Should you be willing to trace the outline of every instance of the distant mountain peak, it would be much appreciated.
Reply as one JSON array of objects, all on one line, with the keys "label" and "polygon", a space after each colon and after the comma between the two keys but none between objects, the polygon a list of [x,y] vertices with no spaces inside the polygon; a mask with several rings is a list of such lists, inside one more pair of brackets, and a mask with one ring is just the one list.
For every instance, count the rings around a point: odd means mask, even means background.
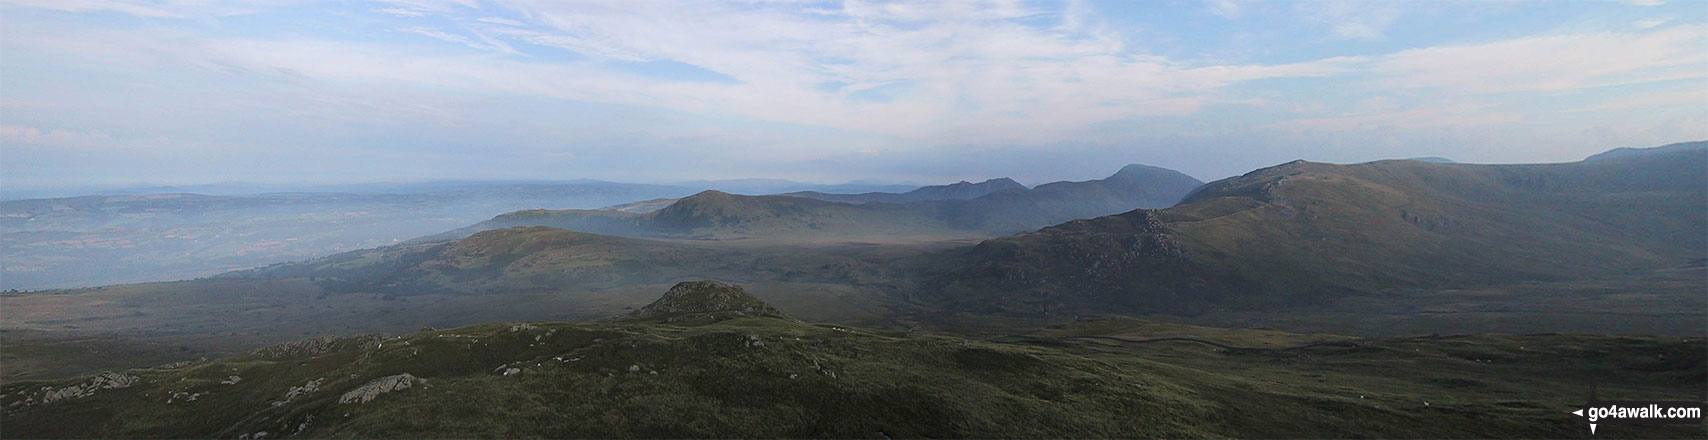
[{"label": "distant mountain peak", "polygon": [[1164,176],[1186,176],[1174,170],[1155,166],[1134,163],[1125,166],[1111,176],[1111,178],[1130,179],[1143,179]]},{"label": "distant mountain peak", "polygon": [[680,282],[668,290],[662,297],[650,304],[623,317],[624,320],[659,320],[663,322],[675,322],[688,318],[710,317],[717,320],[748,316],[768,316],[782,318],[788,317],[739,286],[712,280]]},{"label": "distant mountain peak", "polygon": [[1708,141],[1696,141],[1670,144],[1656,147],[1642,148],[1634,148],[1628,147],[1618,148],[1594,155],[1584,159],[1588,161],[1594,161],[1651,155],[1693,151],[1699,153],[1708,152]]}]

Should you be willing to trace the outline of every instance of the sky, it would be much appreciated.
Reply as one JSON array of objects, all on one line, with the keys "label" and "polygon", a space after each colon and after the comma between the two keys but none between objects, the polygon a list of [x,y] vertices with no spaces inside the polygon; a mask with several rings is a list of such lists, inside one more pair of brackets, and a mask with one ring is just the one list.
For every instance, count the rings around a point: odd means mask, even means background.
[{"label": "sky", "polygon": [[0,186],[16,188],[229,182],[306,183],[503,179],[597,179],[627,182],[675,182],[701,179],[776,178],[825,183],[849,181],[936,183],[1010,176],[1026,184],[1102,178],[1128,163],[1151,163],[1209,181],[1296,159],[1343,163],[1426,156],[1478,163],[1565,162],[1609,149],[1708,139],[1708,0],[1509,1],[1171,0],[1129,1],[676,1],[392,0],[365,2],[296,0],[0,0]]}]

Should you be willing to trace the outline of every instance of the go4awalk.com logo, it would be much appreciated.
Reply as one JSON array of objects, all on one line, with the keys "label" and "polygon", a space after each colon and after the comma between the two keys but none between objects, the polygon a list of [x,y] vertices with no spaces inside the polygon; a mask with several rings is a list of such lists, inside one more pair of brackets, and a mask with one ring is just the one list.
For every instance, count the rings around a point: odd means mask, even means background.
[{"label": "go4awalk.com logo", "polygon": [[1597,430],[1598,425],[1643,424],[1699,424],[1703,422],[1703,404],[1699,402],[1677,401],[1594,401],[1571,413],[1588,420],[1590,433],[1594,434]]}]

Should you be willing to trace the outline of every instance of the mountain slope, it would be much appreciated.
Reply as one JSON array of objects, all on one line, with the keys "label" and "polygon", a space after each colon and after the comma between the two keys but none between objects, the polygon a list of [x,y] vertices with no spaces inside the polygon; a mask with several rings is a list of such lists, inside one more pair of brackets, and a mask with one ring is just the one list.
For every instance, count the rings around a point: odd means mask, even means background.
[{"label": "mountain slope", "polygon": [[[770,316],[715,317],[718,308],[678,326],[619,319],[577,324],[505,323],[426,331],[397,337],[315,338],[269,347],[221,359],[107,373],[66,381],[9,383],[0,388],[7,438],[108,437],[236,438],[421,437],[675,438],[704,437],[946,437],[950,438],[1213,437],[1311,438],[1376,437],[1463,438],[1518,437],[1560,438],[1586,435],[1585,422],[1560,415],[1593,391],[1604,397],[1691,400],[1704,385],[1703,339],[1575,336],[1571,335],[1426,337],[1366,340],[1245,330],[1207,329],[1130,320],[1089,321],[988,341],[802,323]],[[1603,429],[1621,436],[1677,438],[1701,433],[1702,426],[1619,426]]]},{"label": "mountain slope", "polygon": [[[1034,310],[1051,306],[1088,311],[1103,306],[1190,309],[1207,305],[1291,304],[1351,293],[1403,289],[1446,289],[1514,283],[1578,280],[1682,266],[1702,259],[1708,227],[1708,159],[1699,150],[1563,164],[1527,165],[1469,165],[1398,161],[1345,165],[1294,162],[1203,185],[1176,207],[1159,211],[1136,211],[992,240],[946,258],[937,277],[942,297],[952,302]],[[987,302],[987,294],[1007,299]]]},{"label": "mountain slope", "polygon": [[739,277],[743,279],[818,282],[857,283],[882,276],[877,273],[886,258],[882,249],[829,246],[748,246],[710,242],[672,242],[582,233],[547,227],[533,226],[484,231],[465,239],[446,242],[402,245],[348,253],[318,259],[221,274],[220,279],[309,279],[329,294],[366,292],[400,296],[432,294],[487,295],[605,289],[659,283],[689,277]]},{"label": "mountain slope", "polygon": [[811,191],[786,193],[780,195],[799,197],[842,203],[860,204],[867,203],[908,203],[937,200],[961,200],[975,198],[997,192],[1017,189],[1024,190],[1026,187],[1008,178],[999,178],[977,183],[962,181],[954,184],[929,186],[903,193],[892,193],[872,192],[857,194],[831,194]]},{"label": "mountain slope", "polygon": [[1683,142],[1656,147],[1640,148],[1622,147],[1588,157],[1585,161],[1590,161],[1656,154],[1662,154],[1686,151],[1702,151],[1708,148],[1708,141],[1698,141],[1694,142]]}]

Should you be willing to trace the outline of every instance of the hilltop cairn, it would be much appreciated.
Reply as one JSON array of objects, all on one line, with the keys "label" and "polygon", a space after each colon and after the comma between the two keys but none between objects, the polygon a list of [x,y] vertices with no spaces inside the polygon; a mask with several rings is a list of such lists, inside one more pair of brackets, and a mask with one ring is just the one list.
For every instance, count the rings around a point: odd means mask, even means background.
[{"label": "hilltop cairn", "polygon": [[755,297],[739,286],[711,280],[679,282],[653,303],[617,319],[629,321],[650,321],[662,323],[712,322],[743,317],[766,316],[793,320],[781,312]]}]

